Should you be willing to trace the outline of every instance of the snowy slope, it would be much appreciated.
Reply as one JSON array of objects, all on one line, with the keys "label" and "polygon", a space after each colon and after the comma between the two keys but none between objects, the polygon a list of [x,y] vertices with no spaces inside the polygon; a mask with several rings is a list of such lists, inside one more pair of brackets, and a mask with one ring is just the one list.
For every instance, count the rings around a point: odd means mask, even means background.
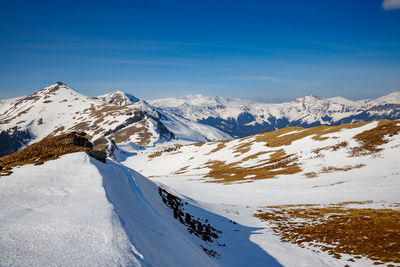
[{"label": "snowy slope", "polygon": [[[39,166],[26,165],[15,169],[13,174],[0,178],[0,259],[1,265],[10,266],[201,266],[260,266],[266,264],[270,266],[281,266],[278,262],[258,246],[248,240],[250,233],[259,229],[240,225],[200,207],[197,202],[182,195],[178,195],[181,202],[178,212],[184,212],[184,222],[175,217],[172,202],[164,201],[177,199],[174,195],[165,196],[168,189],[164,186],[161,192],[159,186],[133,170],[109,159],[106,164],[90,158],[84,153],[79,152],[67,155]],[[210,229],[202,232],[206,237],[211,233],[216,233],[208,240],[197,234],[200,228],[206,228]],[[196,223],[190,228],[187,222],[192,220]]]},{"label": "snowy slope", "polygon": [[2,200],[0,204],[0,265],[11,266],[142,266],[215,266],[213,259],[207,256],[188,234],[174,220],[171,211],[164,204],[158,194],[158,187],[138,174],[132,173],[124,167],[110,161],[106,165],[90,158],[84,153],[74,153],[40,166],[24,166],[18,169],[10,176],[0,178],[0,195]]},{"label": "snowy slope", "polygon": [[311,95],[297,99],[291,102],[275,104],[260,103],[248,100],[240,99],[231,99],[218,96],[216,97],[210,97],[199,95],[192,95],[176,98],[168,98],[150,101],[152,105],[163,108],[188,119],[210,125],[229,133],[234,136],[242,137],[257,133],[261,131],[279,129],[288,126],[298,126],[307,127],[321,125],[338,125],[342,123],[383,119],[400,119],[400,92],[395,92],[386,96],[373,100],[350,101],[342,97],[337,97],[322,99]]},{"label": "snowy slope", "polygon": [[[263,227],[250,235],[250,240],[258,245],[286,266],[344,266],[352,259],[351,266],[373,266],[374,261],[363,256],[351,259],[354,255],[342,253],[340,259],[308,245],[299,246],[281,241],[273,232],[266,223],[255,218],[260,209],[274,205],[305,205],[309,204],[328,205],[337,205],[341,203],[360,203],[361,208],[389,208],[398,210],[400,203],[399,193],[400,187],[400,166],[396,160],[400,152],[400,122],[375,122],[350,125],[304,129],[297,127],[291,127],[242,139],[184,146],[174,151],[164,151],[157,149],[143,152],[126,159],[122,164],[134,168],[155,181],[163,183],[178,192],[198,201],[204,208],[249,227]],[[379,135],[382,139],[373,139]]]}]

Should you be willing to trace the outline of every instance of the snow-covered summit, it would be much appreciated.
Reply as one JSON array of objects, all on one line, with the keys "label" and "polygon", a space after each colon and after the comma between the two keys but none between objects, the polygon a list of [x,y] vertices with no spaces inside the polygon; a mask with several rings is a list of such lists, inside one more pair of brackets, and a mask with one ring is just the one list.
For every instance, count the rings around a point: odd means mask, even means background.
[{"label": "snow-covered summit", "polygon": [[384,104],[400,104],[400,92],[394,92],[384,96],[380,97],[375,100],[377,103]]},{"label": "snow-covered summit", "polygon": [[96,97],[110,104],[113,104],[123,106],[138,102],[141,100],[131,94],[127,93],[118,90],[113,92]]}]

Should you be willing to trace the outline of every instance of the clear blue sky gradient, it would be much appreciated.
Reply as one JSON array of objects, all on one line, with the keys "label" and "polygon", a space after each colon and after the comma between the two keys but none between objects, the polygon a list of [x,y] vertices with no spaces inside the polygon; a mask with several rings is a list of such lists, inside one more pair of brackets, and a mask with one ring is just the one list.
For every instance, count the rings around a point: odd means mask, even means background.
[{"label": "clear blue sky gradient", "polygon": [[266,101],[283,101],[310,94],[325,97],[340,95],[351,99],[372,98],[395,91],[400,91],[400,9],[386,10],[382,9],[382,0],[293,0],[277,1],[267,0],[225,1],[153,0],[133,1],[0,1],[0,99],[29,94],[36,90],[60,80],[86,95],[99,95],[115,89],[127,91],[141,98],[148,99],[189,94],[221,95],[231,97],[240,97]]}]

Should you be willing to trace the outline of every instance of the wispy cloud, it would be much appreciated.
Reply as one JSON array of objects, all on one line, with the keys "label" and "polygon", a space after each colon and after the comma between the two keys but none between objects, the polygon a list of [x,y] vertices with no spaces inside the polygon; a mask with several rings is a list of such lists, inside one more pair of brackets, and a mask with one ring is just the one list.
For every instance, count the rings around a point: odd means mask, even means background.
[{"label": "wispy cloud", "polygon": [[385,10],[387,10],[400,9],[400,0],[384,0],[382,6]]}]

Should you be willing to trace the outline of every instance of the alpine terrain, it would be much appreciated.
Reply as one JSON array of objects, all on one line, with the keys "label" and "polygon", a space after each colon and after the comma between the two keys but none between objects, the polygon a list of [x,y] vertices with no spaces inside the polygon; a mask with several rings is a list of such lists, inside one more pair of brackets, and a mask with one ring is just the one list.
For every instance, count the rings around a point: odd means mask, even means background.
[{"label": "alpine terrain", "polygon": [[311,96],[280,104],[269,104],[219,97],[193,96],[146,101],[120,91],[94,97],[84,96],[60,81],[30,95],[0,101],[0,266],[375,266],[398,266],[400,262],[400,166],[398,159],[400,148],[400,92],[373,100],[351,101],[340,97],[321,99]]}]

